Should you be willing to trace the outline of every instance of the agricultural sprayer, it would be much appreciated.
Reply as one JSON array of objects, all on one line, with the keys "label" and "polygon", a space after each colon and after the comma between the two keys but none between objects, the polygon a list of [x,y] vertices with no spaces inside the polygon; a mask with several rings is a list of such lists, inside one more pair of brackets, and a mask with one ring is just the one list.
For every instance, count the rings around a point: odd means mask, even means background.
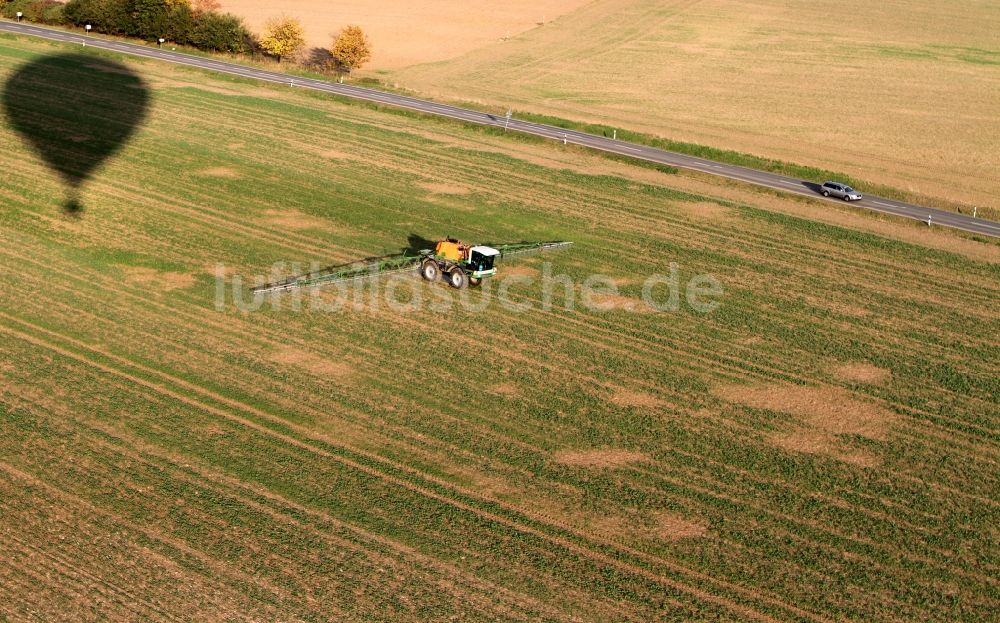
[{"label": "agricultural sprayer", "polygon": [[564,248],[573,243],[566,241],[538,242],[525,242],[496,245],[468,245],[454,238],[448,238],[437,243],[434,249],[425,249],[416,254],[402,253],[341,265],[253,288],[254,293],[274,292],[371,278],[377,276],[406,272],[418,269],[422,277],[429,281],[437,281],[442,275],[452,287],[460,289],[470,285],[479,285],[483,280],[497,275],[495,263],[498,259]]}]

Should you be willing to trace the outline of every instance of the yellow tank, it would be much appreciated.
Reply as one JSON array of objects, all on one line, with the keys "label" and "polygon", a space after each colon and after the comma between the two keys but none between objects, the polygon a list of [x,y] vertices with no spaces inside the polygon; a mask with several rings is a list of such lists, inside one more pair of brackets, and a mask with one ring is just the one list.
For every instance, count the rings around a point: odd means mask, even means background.
[{"label": "yellow tank", "polygon": [[435,249],[435,256],[439,258],[454,261],[461,261],[466,259],[466,252],[468,247],[459,241],[451,238],[438,242]]}]

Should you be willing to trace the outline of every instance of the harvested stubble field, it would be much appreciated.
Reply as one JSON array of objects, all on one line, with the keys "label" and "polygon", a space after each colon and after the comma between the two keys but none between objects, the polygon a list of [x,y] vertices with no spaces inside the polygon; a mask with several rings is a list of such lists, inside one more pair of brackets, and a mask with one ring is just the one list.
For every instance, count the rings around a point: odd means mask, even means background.
[{"label": "harvested stubble field", "polygon": [[387,79],[431,96],[476,101],[585,122],[603,123],[669,138],[845,173],[856,178],[951,202],[997,208],[1000,191],[1000,96],[1000,40],[996,35],[1000,5],[990,0],[812,0],[596,0],[550,23],[503,42],[496,42],[453,59],[388,72]]},{"label": "harvested stubble field", "polygon": [[482,3],[471,8],[467,0],[379,0],[295,0],[278,4],[266,0],[220,0],[222,9],[244,17],[248,26],[259,33],[269,18],[287,15],[300,20],[304,27],[307,47],[329,48],[333,37],[347,24],[359,24],[370,36],[373,43],[373,53],[369,69],[390,69],[453,58],[533,28],[542,20],[549,20],[580,7],[587,0],[509,0],[503,3]]},{"label": "harvested stubble field", "polygon": [[[0,219],[3,297],[0,301],[0,618],[16,620],[626,620],[985,621],[1000,607],[997,552],[1000,269],[996,246],[952,237],[954,251],[903,241],[915,228],[866,232],[842,209],[846,225],[805,220],[779,198],[682,175],[667,175],[544,144],[149,62],[124,60],[152,86],[154,108],[133,142],[85,188],[79,217],[61,215],[62,187],[7,126],[0,128]],[[623,298],[637,298],[641,280],[678,262],[683,279],[711,273],[725,286],[720,308],[709,314],[554,309],[511,314],[495,304],[482,311],[354,311],[216,308],[216,266],[230,278],[265,273],[274,261],[343,263],[449,234],[476,240],[571,239],[572,250],[504,265],[507,275],[538,276],[545,260],[578,282],[598,271],[620,280]],[[0,39],[0,80],[29,59],[63,48],[6,36]],[[451,299],[448,288],[409,280],[399,290]],[[513,287],[519,302],[541,302],[538,282]]]}]

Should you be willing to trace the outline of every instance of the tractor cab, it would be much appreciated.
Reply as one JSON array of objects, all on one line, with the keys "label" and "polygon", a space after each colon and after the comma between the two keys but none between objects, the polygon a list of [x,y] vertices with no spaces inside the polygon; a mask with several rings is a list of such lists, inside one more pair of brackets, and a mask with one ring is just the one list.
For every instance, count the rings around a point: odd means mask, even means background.
[{"label": "tractor cab", "polygon": [[470,270],[472,278],[479,279],[492,276],[496,274],[496,269],[494,266],[495,259],[500,255],[499,251],[491,247],[483,246],[474,246],[469,251],[469,255],[468,266]]}]

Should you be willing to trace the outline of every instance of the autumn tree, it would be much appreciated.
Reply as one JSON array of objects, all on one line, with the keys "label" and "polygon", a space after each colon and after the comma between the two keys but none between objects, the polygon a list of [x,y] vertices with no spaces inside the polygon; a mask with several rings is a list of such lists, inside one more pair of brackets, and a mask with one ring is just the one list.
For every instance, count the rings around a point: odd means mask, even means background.
[{"label": "autumn tree", "polygon": [[334,41],[330,53],[334,60],[339,66],[347,69],[349,74],[370,60],[371,56],[371,46],[368,37],[360,27],[355,25],[349,25],[343,29]]},{"label": "autumn tree", "polygon": [[221,3],[217,0],[193,0],[192,5],[192,10],[195,15],[200,15],[208,13],[217,13],[221,11]]},{"label": "autumn tree", "polygon": [[284,58],[292,57],[302,49],[305,44],[304,29],[298,20],[288,17],[281,17],[268,20],[259,41],[260,48],[268,54],[277,57],[279,62]]}]

